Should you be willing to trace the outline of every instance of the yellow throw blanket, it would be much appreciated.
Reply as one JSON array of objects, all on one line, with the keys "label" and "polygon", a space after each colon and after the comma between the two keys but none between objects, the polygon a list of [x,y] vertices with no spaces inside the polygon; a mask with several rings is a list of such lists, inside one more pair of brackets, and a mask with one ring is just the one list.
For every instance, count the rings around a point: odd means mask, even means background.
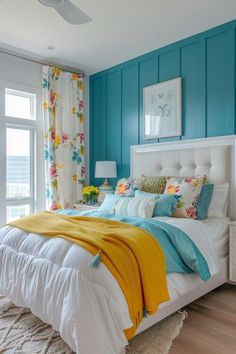
[{"label": "yellow throw blanket", "polygon": [[124,331],[128,339],[133,337],[138,326],[143,318],[143,309],[145,308],[148,314],[154,314],[157,310],[159,304],[169,300],[167,285],[164,255],[160,245],[157,242],[149,233],[132,225],[111,220],[92,217],[78,216],[69,216],[56,214],[49,212],[43,212],[36,215],[29,216],[10,223],[8,224],[31,233],[35,233],[51,237],[61,237],[69,241],[80,245],[94,255],[100,252],[102,261],[114,276],[119,284],[123,292],[129,307],[130,316],[133,323],[133,327]]}]

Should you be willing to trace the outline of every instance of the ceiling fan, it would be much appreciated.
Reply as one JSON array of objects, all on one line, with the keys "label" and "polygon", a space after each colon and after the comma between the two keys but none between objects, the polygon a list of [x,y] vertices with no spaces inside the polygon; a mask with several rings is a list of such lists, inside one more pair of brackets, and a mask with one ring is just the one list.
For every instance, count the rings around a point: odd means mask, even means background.
[{"label": "ceiling fan", "polygon": [[91,21],[92,19],[85,13],[75,5],[69,0],[38,0],[41,4],[49,7],[53,7],[65,20],[71,24],[76,24],[78,25],[86,23]]}]

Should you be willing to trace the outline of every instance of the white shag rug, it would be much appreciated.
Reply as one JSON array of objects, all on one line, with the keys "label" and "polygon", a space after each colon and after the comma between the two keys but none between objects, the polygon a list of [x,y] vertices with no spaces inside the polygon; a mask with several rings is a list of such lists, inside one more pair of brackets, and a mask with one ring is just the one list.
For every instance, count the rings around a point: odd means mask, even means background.
[{"label": "white shag rug", "polygon": [[[5,354],[75,354],[62,339],[57,331],[53,330],[51,326],[44,323],[32,314],[28,308],[17,307],[5,297],[0,296],[0,353]],[[167,354],[171,347],[173,341],[178,335],[187,316],[186,311],[179,311],[150,328],[133,339],[127,349],[127,354]]]}]

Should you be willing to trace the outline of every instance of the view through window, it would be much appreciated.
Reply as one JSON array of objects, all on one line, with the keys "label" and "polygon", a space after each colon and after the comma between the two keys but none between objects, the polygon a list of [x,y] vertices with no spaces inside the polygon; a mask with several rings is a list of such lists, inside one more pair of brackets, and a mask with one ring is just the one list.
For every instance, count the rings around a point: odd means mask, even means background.
[{"label": "view through window", "polygon": [[5,109],[6,131],[6,215],[7,223],[21,217],[26,216],[33,212],[34,212],[35,206],[34,159],[35,149],[34,150],[35,141],[36,95],[31,93],[5,88]]}]

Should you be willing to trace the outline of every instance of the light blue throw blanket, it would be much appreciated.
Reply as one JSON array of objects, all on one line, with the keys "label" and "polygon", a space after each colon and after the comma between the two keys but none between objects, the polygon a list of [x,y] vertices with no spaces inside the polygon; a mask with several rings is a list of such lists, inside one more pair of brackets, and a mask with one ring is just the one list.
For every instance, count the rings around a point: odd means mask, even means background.
[{"label": "light blue throw blanket", "polygon": [[205,259],[197,247],[187,234],[186,234],[181,230],[174,226],[158,220],[150,219],[146,219],[135,217],[126,217],[95,211],[85,211],[81,212],[74,210],[64,209],[66,210],[60,210],[56,213],[67,215],[79,215],[96,217],[110,219],[130,224],[143,229],[153,235],[153,237],[161,244],[166,260],[166,265],[167,273],[175,273],[173,272],[189,274],[196,272],[206,282],[210,277],[210,273],[208,265]]}]

